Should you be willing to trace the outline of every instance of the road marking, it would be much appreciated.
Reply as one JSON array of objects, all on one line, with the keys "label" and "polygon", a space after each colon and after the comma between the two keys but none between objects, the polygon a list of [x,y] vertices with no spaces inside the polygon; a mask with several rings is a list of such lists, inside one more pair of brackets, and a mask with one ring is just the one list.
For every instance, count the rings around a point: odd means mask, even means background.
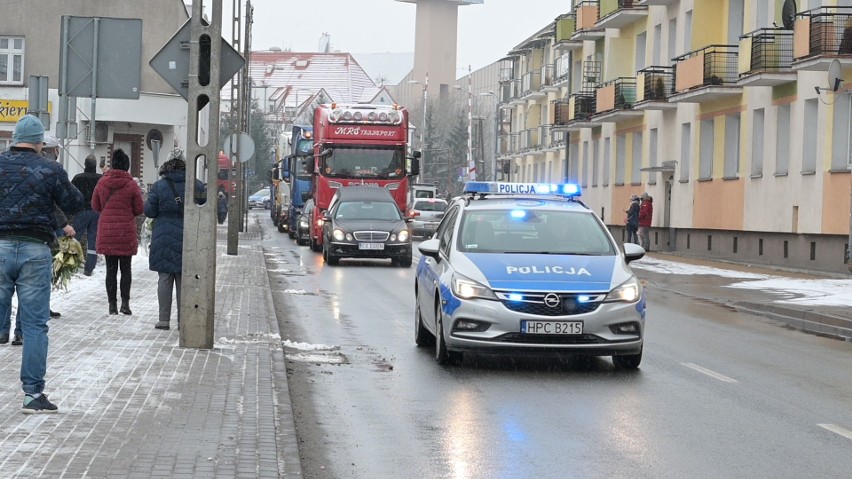
[{"label": "road marking", "polygon": [[681,363],[682,365],[692,369],[706,375],[714,378],[721,381],[726,382],[733,383],[737,383],[738,381],[732,378],[694,364],[692,363]]},{"label": "road marking", "polygon": [[836,425],[832,424],[818,424],[818,426],[835,433],[848,439],[852,441],[852,431],[846,429]]}]

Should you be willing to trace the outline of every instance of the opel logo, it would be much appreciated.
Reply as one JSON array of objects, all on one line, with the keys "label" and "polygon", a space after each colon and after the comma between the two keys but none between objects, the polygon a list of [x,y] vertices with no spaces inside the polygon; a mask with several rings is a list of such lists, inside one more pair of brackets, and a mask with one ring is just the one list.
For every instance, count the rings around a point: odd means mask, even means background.
[{"label": "opel logo", "polygon": [[544,304],[549,307],[552,308],[558,307],[560,304],[560,299],[558,295],[553,293],[548,293],[544,298]]}]

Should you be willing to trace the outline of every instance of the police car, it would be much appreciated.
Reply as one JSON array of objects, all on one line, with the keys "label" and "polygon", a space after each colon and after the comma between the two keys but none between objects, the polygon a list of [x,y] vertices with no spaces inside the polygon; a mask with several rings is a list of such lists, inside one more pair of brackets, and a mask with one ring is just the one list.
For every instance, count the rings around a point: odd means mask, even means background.
[{"label": "police car", "polygon": [[643,287],[626,264],[644,256],[645,252],[639,245],[625,243],[623,254],[598,215],[577,199],[582,194],[578,185],[481,182],[467,182],[463,195],[452,200],[433,238],[419,243],[421,257],[416,270],[415,293],[415,341],[418,346],[433,346],[438,364],[458,363],[465,352],[574,354],[611,356],[616,368],[637,369],[642,357],[646,306]]}]

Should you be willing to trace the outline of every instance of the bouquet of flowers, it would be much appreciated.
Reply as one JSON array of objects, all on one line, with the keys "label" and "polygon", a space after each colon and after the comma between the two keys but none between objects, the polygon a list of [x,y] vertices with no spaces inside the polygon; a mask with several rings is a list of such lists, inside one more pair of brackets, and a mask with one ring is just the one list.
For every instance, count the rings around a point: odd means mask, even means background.
[{"label": "bouquet of flowers", "polygon": [[67,290],[67,285],[71,278],[85,262],[85,256],[81,245],[77,240],[72,237],[63,236],[58,238],[58,249],[55,253],[53,259],[52,278],[53,288]]}]

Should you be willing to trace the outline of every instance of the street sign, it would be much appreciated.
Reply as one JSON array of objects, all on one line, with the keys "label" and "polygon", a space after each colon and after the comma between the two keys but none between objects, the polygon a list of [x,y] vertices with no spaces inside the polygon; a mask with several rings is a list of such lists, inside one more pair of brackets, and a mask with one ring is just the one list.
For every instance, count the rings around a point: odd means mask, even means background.
[{"label": "street sign", "polygon": [[232,150],[232,146],[231,145],[237,142],[237,135],[239,135],[239,151],[237,152],[238,158],[241,163],[247,162],[253,155],[255,151],[255,147],[253,139],[245,133],[241,133],[237,134],[231,134],[225,139],[223,149],[226,154],[230,154]]},{"label": "street sign", "polygon": [[[185,99],[188,100],[189,92],[188,80],[190,57],[190,43],[191,25],[189,19],[151,60],[149,64],[173,89]],[[222,38],[219,88],[224,86],[246,63],[244,57]]]}]

